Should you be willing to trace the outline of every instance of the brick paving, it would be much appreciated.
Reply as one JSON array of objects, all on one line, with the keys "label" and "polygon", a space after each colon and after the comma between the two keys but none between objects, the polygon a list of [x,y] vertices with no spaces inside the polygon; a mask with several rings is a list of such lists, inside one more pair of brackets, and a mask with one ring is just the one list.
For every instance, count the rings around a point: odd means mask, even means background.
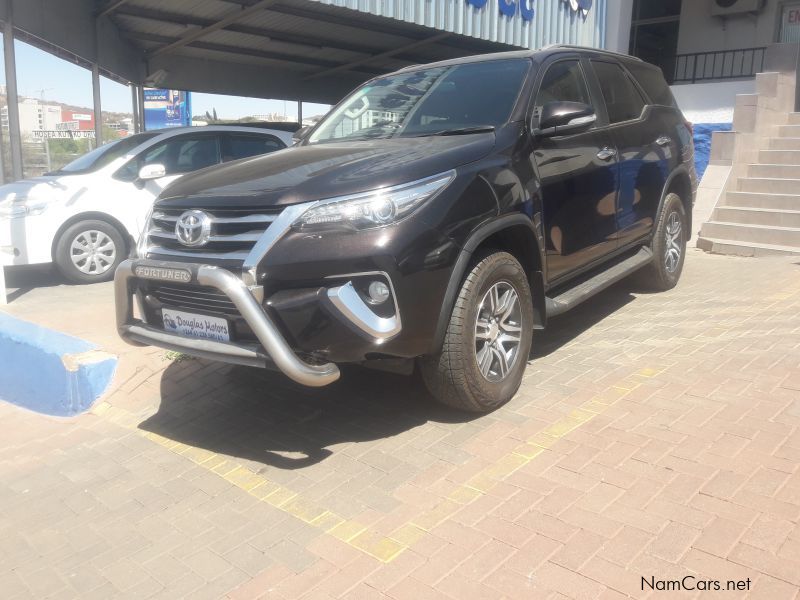
[{"label": "brick paving", "polygon": [[[418,380],[352,368],[329,389],[302,389],[272,373],[193,360],[167,360],[162,351],[127,349],[112,390],[90,413],[70,420],[46,418],[0,402],[0,586],[3,598],[414,598],[646,598],[668,593],[643,588],[642,579],[669,580],[750,580],[749,591],[683,592],[679,597],[796,598],[800,587],[800,266],[796,259],[747,259],[713,256],[691,251],[682,283],[669,294],[647,294],[632,281],[623,282],[535,335],[533,357],[519,395],[507,406],[482,418],[450,412],[432,405]],[[28,310],[10,304],[12,313],[35,319],[35,306],[47,304],[33,291]]]}]

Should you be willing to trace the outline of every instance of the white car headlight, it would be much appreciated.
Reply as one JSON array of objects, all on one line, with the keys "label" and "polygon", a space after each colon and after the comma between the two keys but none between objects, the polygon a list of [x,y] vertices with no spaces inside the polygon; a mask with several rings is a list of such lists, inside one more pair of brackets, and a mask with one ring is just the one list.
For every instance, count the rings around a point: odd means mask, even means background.
[{"label": "white car headlight", "polygon": [[447,172],[410,183],[322,201],[305,212],[294,223],[295,228],[326,228],[326,226],[342,226],[357,229],[365,229],[377,227],[399,221],[410,214],[424,203],[442,192],[455,179],[455,170]]},{"label": "white car headlight", "polygon": [[154,210],[152,206],[148,211],[144,220],[142,231],[141,231],[137,240],[136,251],[137,258],[146,258],[149,241],[148,238],[153,210]]},{"label": "white car headlight", "polygon": [[19,218],[29,216],[35,216],[44,212],[48,207],[50,203],[46,200],[25,198],[15,198],[11,200],[0,202],[0,217],[11,218]]}]

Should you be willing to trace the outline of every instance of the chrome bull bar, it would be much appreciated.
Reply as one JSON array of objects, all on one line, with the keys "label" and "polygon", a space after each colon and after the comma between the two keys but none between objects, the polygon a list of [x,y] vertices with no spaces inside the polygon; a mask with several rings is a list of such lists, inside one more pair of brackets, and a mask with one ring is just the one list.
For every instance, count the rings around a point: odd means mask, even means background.
[{"label": "chrome bull bar", "polygon": [[[246,365],[264,367],[269,359],[289,378],[302,385],[313,387],[325,386],[339,379],[340,371],[334,363],[309,364],[296,355],[268,315],[242,280],[227,270],[213,266],[190,263],[173,263],[140,259],[129,259],[122,262],[116,270],[114,281],[117,326],[119,334],[125,341],[133,345],[154,345],[206,358]],[[217,289],[226,295],[234,304],[257,338],[266,354],[258,346],[183,337],[148,325],[133,316],[133,295],[129,283],[132,278],[157,281],[192,282]]]}]

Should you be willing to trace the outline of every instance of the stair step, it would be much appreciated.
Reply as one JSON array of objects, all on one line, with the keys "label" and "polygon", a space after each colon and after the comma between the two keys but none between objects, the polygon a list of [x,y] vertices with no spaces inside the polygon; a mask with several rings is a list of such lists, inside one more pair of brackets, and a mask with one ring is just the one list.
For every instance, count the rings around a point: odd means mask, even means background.
[{"label": "stair step", "polygon": [[745,224],[716,221],[710,221],[703,224],[701,233],[701,237],[725,240],[792,247],[800,251],[800,228],[786,227],[774,227],[761,225]]},{"label": "stair step", "polygon": [[778,133],[780,137],[800,137],[800,125],[784,125],[778,127]]},{"label": "stair step", "polygon": [[768,164],[752,164],[748,166],[748,176],[755,178],[770,178],[793,179],[800,179],[800,165]]},{"label": "stair step", "polygon": [[800,125],[800,112],[789,113],[789,117],[788,124],[791,125]]},{"label": "stair step", "polygon": [[697,247],[703,250],[717,254],[751,257],[756,257],[772,255],[800,255],[800,249],[778,245],[768,244],[747,243],[731,240],[710,238],[701,236],[697,242]]},{"label": "stair step", "polygon": [[800,210],[800,195],[745,192],[728,191],[725,200],[725,206],[736,207],[755,208],[777,210]]},{"label": "stair step", "polygon": [[769,144],[769,148],[773,150],[800,150],[800,137],[775,137],[770,139]]},{"label": "stair step", "polygon": [[759,163],[763,164],[800,165],[800,150],[763,150],[759,152]]},{"label": "stair step", "polygon": [[768,193],[779,194],[800,194],[800,179],[759,178],[749,178],[739,178],[738,183],[739,191],[748,192]]},{"label": "stair step", "polygon": [[775,227],[796,228],[800,228],[800,210],[778,210],[744,207],[738,207],[718,206],[715,210],[712,217],[712,221],[719,222],[759,225]]}]

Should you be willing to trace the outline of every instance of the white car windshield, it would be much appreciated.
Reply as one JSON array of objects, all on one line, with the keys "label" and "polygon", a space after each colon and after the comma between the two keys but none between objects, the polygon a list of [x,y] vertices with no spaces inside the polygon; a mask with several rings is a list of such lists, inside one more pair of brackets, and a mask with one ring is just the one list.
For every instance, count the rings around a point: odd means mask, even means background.
[{"label": "white car windshield", "polygon": [[354,92],[320,123],[309,139],[310,144],[338,141],[467,133],[493,129],[506,122],[518,97],[526,74],[531,64],[527,59],[504,59],[415,70],[373,80]]},{"label": "white car windshield", "polygon": [[126,137],[99,147],[81,156],[60,169],[49,174],[61,175],[66,174],[77,174],[93,172],[109,164],[118,158],[129,153],[136,147],[159,134],[159,132],[146,132]]}]

